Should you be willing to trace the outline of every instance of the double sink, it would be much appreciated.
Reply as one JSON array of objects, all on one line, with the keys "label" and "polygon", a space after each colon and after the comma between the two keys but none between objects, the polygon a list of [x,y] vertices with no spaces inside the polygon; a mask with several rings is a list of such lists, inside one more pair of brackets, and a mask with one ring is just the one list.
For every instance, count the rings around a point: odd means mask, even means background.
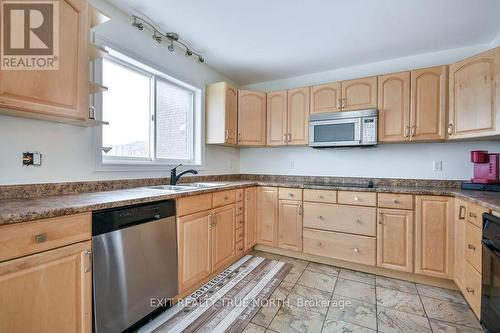
[{"label": "double sink", "polygon": [[207,183],[200,182],[196,183],[191,183],[175,185],[165,185],[153,186],[147,187],[150,189],[159,190],[172,193],[176,193],[181,192],[198,190],[224,186],[229,185],[226,183]]}]

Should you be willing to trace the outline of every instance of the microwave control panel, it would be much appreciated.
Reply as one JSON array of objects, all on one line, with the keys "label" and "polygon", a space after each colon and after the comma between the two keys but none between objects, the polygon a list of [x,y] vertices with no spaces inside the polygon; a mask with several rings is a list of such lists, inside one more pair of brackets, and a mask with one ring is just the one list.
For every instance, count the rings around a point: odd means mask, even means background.
[{"label": "microwave control panel", "polygon": [[368,117],[362,119],[362,144],[376,144],[377,142],[377,118],[375,117]]}]

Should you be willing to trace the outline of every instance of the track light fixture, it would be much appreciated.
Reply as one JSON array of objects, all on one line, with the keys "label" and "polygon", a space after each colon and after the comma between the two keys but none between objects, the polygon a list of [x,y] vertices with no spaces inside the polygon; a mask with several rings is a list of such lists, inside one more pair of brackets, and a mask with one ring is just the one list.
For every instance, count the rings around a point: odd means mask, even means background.
[{"label": "track light fixture", "polygon": [[176,43],[180,45],[186,49],[185,55],[190,56],[195,55],[198,59],[199,64],[206,62],[202,55],[198,52],[192,49],[189,44],[181,39],[177,33],[173,32],[162,33],[155,25],[136,15],[132,15],[133,23],[132,21],[132,26],[143,32],[144,24],[148,25],[153,31],[152,39],[159,43],[160,43],[165,39],[169,42],[168,49],[170,52],[174,52],[175,48],[174,43]]}]

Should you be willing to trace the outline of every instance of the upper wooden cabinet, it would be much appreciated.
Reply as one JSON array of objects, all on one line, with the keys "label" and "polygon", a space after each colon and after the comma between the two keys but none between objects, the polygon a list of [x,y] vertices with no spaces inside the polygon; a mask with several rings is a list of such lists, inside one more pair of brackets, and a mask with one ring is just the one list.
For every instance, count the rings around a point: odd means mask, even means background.
[{"label": "upper wooden cabinet", "polygon": [[450,73],[449,80],[449,110],[448,139],[454,139],[472,138],[483,137],[496,136],[500,135],[500,46],[498,48],[488,51],[450,65],[449,69]]},{"label": "upper wooden cabinet", "polygon": [[206,144],[212,144],[237,145],[237,96],[238,92],[236,88],[225,82],[221,82],[212,84],[206,86]]},{"label": "upper wooden cabinet", "polygon": [[342,81],[341,85],[342,95],[342,104],[341,102],[342,111],[347,111],[363,109],[377,108],[377,76],[371,77]]},{"label": "upper wooden cabinet", "polygon": [[278,187],[257,187],[257,244],[272,246],[277,248],[278,228]]},{"label": "upper wooden cabinet", "polygon": [[378,142],[398,142],[405,141],[409,136],[410,110],[410,72],[397,73],[378,76]]},{"label": "upper wooden cabinet", "polygon": [[241,146],[266,146],[266,92],[259,92],[244,90],[238,90],[238,144]]},{"label": "upper wooden cabinet", "polygon": [[332,83],[312,86],[310,91],[311,95],[310,113],[313,114],[313,113],[332,112],[341,111],[341,83],[339,82]]},{"label": "upper wooden cabinet", "polygon": [[442,140],[446,139],[445,129],[447,98],[447,66],[439,66],[435,67],[427,68],[411,71],[411,100],[410,113],[409,136],[411,141]]},{"label": "upper wooden cabinet", "polygon": [[307,145],[309,141],[308,135],[309,117],[309,87],[301,88],[288,90],[288,105],[287,120],[288,134],[287,145]]},{"label": "upper wooden cabinet", "polygon": [[454,229],[454,199],[447,197],[419,195],[415,197],[416,204],[415,219],[415,273],[436,277],[451,279],[453,278],[453,260],[454,248],[453,243]]},{"label": "upper wooden cabinet", "polygon": [[11,114],[33,118],[56,120],[61,119],[84,120],[88,119],[89,101],[89,59],[88,55],[89,33],[88,6],[86,0],[58,0],[59,10],[59,64],[57,70],[0,70],[0,108],[23,111],[19,114]]},{"label": "upper wooden cabinet", "polygon": [[286,145],[288,137],[287,138],[288,128],[287,113],[288,108],[287,95],[287,90],[281,91],[271,92],[267,94],[267,146],[277,146]]}]

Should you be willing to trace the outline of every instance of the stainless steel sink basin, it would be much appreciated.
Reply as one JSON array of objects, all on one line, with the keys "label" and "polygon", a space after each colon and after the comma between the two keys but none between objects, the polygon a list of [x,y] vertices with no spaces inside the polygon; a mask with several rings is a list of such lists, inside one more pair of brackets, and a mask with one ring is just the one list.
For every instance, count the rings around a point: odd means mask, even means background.
[{"label": "stainless steel sink basin", "polygon": [[194,190],[198,189],[197,187],[188,185],[174,185],[176,186],[168,185],[162,185],[158,186],[151,186],[147,188],[158,190],[168,191],[177,192]]},{"label": "stainless steel sink basin", "polygon": [[189,183],[185,185],[187,186],[199,188],[207,188],[225,186],[229,184],[225,183],[209,183],[200,182],[196,183]]}]

